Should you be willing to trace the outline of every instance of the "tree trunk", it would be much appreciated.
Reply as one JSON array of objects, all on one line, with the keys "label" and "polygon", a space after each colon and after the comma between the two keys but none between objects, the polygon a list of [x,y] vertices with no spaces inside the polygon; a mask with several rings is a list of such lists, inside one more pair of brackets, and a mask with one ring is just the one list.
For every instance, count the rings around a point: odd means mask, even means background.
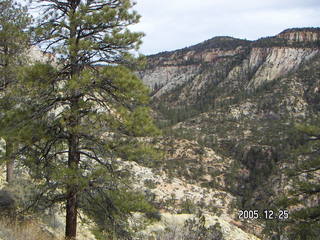
[{"label": "tree trunk", "polygon": [[[66,239],[71,240],[72,240],[76,239],[77,227],[77,215],[78,203],[77,196],[78,188],[76,182],[75,184],[75,179],[72,179],[72,183],[67,186],[67,191],[66,214],[66,230],[65,235]],[[77,135],[75,134],[71,134],[69,140],[69,147],[68,164],[68,168],[70,168],[75,171],[77,171],[80,159],[80,155],[78,149],[79,143],[79,139]]]},{"label": "tree trunk", "polygon": [[79,146],[79,137],[76,129],[80,122],[78,113],[79,107],[78,103],[80,99],[74,98],[71,102],[70,108],[72,112],[69,121],[70,130],[69,128],[68,151],[68,167],[71,171],[70,181],[67,186],[67,191],[66,214],[66,229],[65,236],[67,240],[75,240],[77,231],[77,215],[78,203],[77,194],[79,190],[76,177],[79,166],[80,159]]},{"label": "tree trunk", "polygon": [[13,145],[10,139],[6,139],[6,151],[5,155],[6,163],[6,180],[9,184],[10,183],[14,180],[14,173],[13,175],[14,167],[14,160],[12,156],[13,149]]},{"label": "tree trunk", "polygon": [[77,227],[77,210],[78,206],[77,201],[77,195],[76,191],[72,191],[72,189],[71,188],[68,192],[66,207],[66,230],[65,235],[67,240],[74,240],[76,239]]},{"label": "tree trunk", "polygon": [[[68,168],[76,172],[78,169],[80,160],[79,145],[79,137],[76,128],[80,125],[79,108],[79,103],[78,90],[74,90],[72,94],[74,98],[71,101],[70,105],[71,111],[71,115],[69,120],[70,128],[68,144],[69,145],[68,162]],[[66,229],[65,236],[67,240],[75,240],[77,231],[77,215],[78,203],[77,194],[79,190],[75,179],[72,178],[72,182],[67,186],[66,218]],[[70,60],[71,70],[70,74],[71,80],[74,76],[78,76],[80,72],[79,69],[78,59],[77,34],[77,28],[78,24],[74,18],[77,8],[80,3],[80,0],[68,0],[71,8],[69,15],[70,25],[70,37],[69,35],[70,45],[72,50],[70,50]]]}]

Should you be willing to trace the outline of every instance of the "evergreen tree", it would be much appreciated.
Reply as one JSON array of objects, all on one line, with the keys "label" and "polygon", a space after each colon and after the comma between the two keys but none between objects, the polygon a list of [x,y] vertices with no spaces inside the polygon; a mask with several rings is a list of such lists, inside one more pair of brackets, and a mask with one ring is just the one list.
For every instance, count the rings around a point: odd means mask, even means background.
[{"label": "evergreen tree", "polygon": [[66,239],[75,239],[77,230],[77,216],[79,204],[79,195],[95,187],[106,187],[109,191],[117,188],[117,157],[129,158],[143,143],[137,138],[158,133],[149,115],[148,102],[148,91],[136,75],[123,65],[129,65],[133,58],[128,51],[138,48],[142,34],[130,32],[127,27],[139,21],[139,15],[131,10],[132,4],[129,0],[102,1],[98,0],[43,0],[36,3],[44,11],[35,31],[35,39],[48,52],[54,53],[58,58],[57,67],[47,64],[38,63],[31,67],[27,67],[21,72],[18,85],[10,90],[10,94],[15,97],[18,104],[7,113],[6,122],[14,130],[23,148],[23,161],[30,169],[31,175],[43,185],[42,196],[46,196],[49,202],[66,201]]},{"label": "evergreen tree", "polygon": [[[1,0],[0,3],[0,84],[1,104],[1,108],[3,112],[11,108],[12,107],[11,100],[6,95],[6,88],[10,85],[14,84],[16,80],[18,67],[25,63],[26,59],[26,55],[29,45],[29,35],[26,30],[31,21],[31,19],[27,12],[27,8],[11,0]],[[7,170],[6,180],[10,183],[13,179],[14,159],[13,153],[14,141],[12,136],[4,136],[5,134],[1,136],[5,138],[6,144],[6,153],[5,158]],[[1,126],[2,130],[6,127],[5,126]]]},{"label": "evergreen tree", "polygon": [[296,161],[295,166],[287,171],[287,175],[293,182],[293,189],[289,192],[289,196],[279,199],[278,206],[291,209],[290,215],[285,228],[289,239],[308,240],[314,240],[319,238],[320,230],[320,207],[319,203],[320,185],[319,177],[320,167],[320,129],[318,125],[319,119],[315,122],[310,124],[297,124],[296,127],[297,131],[295,143],[296,149],[292,151],[292,157]]}]

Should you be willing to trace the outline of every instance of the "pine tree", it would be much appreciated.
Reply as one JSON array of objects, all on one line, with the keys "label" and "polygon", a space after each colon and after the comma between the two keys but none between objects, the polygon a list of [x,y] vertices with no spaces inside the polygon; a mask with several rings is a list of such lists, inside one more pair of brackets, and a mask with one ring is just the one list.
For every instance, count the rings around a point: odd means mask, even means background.
[{"label": "pine tree", "polygon": [[[17,71],[18,67],[25,63],[26,59],[25,57],[29,46],[29,35],[26,30],[31,21],[31,19],[27,12],[27,8],[11,0],[2,0],[0,3],[0,83],[1,105],[1,109],[4,111],[12,107],[11,100],[6,97],[6,87],[15,83],[17,76]],[[14,141],[12,136],[4,136],[5,134],[1,137],[4,137],[6,141],[6,153],[5,158],[7,170],[6,181],[11,183],[13,179],[14,159],[13,153]],[[2,130],[6,127],[5,126],[1,126]]]},{"label": "pine tree", "polygon": [[[98,185],[108,184],[108,190],[116,188],[116,166],[118,157],[126,158],[142,145],[140,137],[158,133],[149,115],[148,102],[148,90],[136,76],[124,65],[129,66],[133,58],[128,51],[138,48],[143,34],[130,32],[127,27],[139,21],[139,15],[131,10],[132,4],[130,0],[114,0],[110,1],[90,0],[43,0],[36,3],[44,11],[35,30],[35,40],[48,52],[54,53],[58,58],[57,67],[47,64],[38,63],[31,67],[27,67],[21,72],[19,85],[9,91],[19,104],[8,112],[6,121],[19,137],[20,144],[23,148],[23,161],[30,169],[31,175],[44,186],[41,195],[46,195],[51,202],[66,200],[66,239],[75,239],[77,230],[77,216],[79,204],[79,195]],[[44,192],[50,188],[50,193]]]},{"label": "pine tree", "polygon": [[320,230],[320,207],[319,203],[320,189],[320,180],[319,176],[320,168],[320,129],[318,125],[319,121],[318,119],[310,124],[297,124],[294,144],[295,148],[292,152],[291,156],[295,161],[294,167],[293,167],[286,171],[289,178],[293,183],[293,189],[288,194],[290,195],[279,199],[277,205],[283,208],[287,208],[291,209],[290,215],[285,227],[289,239],[308,240],[314,240],[319,238]]}]

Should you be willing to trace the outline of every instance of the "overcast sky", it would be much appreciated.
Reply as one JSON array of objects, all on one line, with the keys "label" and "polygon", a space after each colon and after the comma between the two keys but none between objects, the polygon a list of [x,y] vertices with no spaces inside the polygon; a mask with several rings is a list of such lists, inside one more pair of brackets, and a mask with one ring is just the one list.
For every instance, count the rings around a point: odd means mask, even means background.
[{"label": "overcast sky", "polygon": [[140,23],[134,26],[132,29],[144,32],[146,35],[144,42],[140,50],[143,54],[151,54],[163,51],[167,51],[181,48],[195,44],[216,36],[230,36],[238,38],[253,40],[263,37],[275,35],[285,29],[295,27],[320,27],[320,0],[136,0],[137,4],[135,8],[142,17]]}]

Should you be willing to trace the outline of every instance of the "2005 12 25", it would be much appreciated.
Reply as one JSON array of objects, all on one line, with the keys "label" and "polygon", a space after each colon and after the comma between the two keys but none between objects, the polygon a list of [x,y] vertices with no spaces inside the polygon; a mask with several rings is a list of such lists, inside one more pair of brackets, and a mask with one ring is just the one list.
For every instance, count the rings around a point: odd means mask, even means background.
[{"label": "2005 12 25", "polygon": [[273,219],[285,220],[289,218],[289,211],[287,210],[283,210],[281,209],[276,211],[267,209],[262,211],[258,210],[239,210],[238,214],[238,218],[241,219],[256,219],[275,220]]}]

